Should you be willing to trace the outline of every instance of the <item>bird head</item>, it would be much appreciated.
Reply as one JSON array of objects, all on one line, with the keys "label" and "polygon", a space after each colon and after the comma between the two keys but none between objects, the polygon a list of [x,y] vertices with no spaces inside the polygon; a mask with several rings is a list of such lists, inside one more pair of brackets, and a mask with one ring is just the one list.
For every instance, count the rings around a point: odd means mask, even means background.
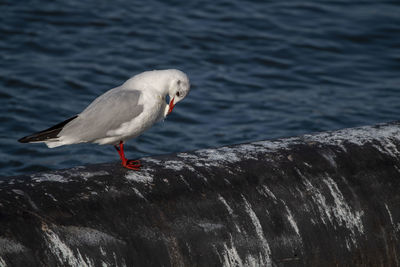
[{"label": "bird head", "polygon": [[168,110],[166,115],[170,114],[177,103],[179,102],[186,97],[190,90],[190,83],[188,78],[186,74],[180,71],[175,70],[177,71],[176,72],[170,82],[168,92],[169,97],[169,101]]},{"label": "bird head", "polygon": [[147,71],[134,76],[123,84],[122,86],[126,88],[131,88],[137,90],[141,88],[144,89],[153,91],[163,99],[165,99],[168,94],[169,97],[168,104],[165,108],[164,117],[171,113],[175,105],[179,102],[186,97],[190,90],[190,83],[188,78],[186,74],[180,70],[174,69],[168,69],[166,70],[159,70]]}]

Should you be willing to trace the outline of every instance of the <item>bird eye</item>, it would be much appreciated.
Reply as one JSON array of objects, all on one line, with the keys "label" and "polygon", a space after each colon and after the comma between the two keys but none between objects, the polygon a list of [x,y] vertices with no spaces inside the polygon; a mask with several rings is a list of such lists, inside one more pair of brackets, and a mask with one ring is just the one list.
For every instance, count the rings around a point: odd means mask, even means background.
[{"label": "bird eye", "polygon": [[180,97],[180,93],[179,90],[176,94],[177,97]]},{"label": "bird eye", "polygon": [[179,86],[181,84],[181,80],[178,80],[177,83]]}]

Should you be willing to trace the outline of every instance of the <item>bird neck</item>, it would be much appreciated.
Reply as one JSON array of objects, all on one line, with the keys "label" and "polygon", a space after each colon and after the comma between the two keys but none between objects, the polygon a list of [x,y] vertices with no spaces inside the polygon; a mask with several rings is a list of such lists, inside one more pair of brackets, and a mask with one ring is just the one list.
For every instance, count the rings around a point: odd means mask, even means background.
[{"label": "bird neck", "polygon": [[135,76],[128,80],[123,84],[124,87],[129,88],[143,90],[151,90],[160,95],[164,97],[169,93],[169,89],[171,80],[171,76],[167,72],[163,71],[148,71]]}]

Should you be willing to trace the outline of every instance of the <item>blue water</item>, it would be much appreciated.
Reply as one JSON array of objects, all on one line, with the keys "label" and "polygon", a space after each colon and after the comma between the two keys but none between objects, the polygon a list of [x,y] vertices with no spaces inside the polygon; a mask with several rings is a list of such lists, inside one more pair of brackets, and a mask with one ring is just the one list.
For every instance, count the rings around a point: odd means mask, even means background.
[{"label": "blue water", "polygon": [[192,91],[186,99],[178,104],[166,121],[157,125],[141,136],[128,143],[127,155],[131,158],[211,147],[377,123],[399,119],[400,103],[400,1],[226,1],[205,0],[201,1],[92,1],[70,0],[66,1],[0,1],[0,169],[0,175],[14,175],[85,164],[118,161],[118,156],[113,147],[85,144],[49,149],[43,144],[21,144],[16,141],[20,137],[49,127],[78,113],[98,95],[120,84],[133,75],[149,69],[177,68],[187,72],[192,82]]}]

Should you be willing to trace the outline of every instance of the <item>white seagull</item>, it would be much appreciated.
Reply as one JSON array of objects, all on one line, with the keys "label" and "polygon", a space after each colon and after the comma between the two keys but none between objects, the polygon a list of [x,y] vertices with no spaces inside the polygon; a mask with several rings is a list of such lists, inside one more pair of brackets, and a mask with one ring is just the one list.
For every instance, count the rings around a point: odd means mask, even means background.
[{"label": "white seagull", "polygon": [[[131,78],[121,85],[106,92],[98,97],[85,109],[81,113],[50,128],[19,139],[18,141],[22,143],[32,143],[43,142],[50,148],[66,145],[82,143],[96,143],[101,145],[112,144],[118,152],[123,166],[130,169],[139,170],[140,166],[140,162],[126,159],[124,154],[123,145],[126,140],[136,137],[140,135],[155,123],[165,118],[170,114],[177,103],[188,95],[190,88],[190,83],[186,74],[181,71],[174,69],[167,70],[158,70],[143,72]],[[166,99],[167,94],[169,97],[169,105]]]}]

